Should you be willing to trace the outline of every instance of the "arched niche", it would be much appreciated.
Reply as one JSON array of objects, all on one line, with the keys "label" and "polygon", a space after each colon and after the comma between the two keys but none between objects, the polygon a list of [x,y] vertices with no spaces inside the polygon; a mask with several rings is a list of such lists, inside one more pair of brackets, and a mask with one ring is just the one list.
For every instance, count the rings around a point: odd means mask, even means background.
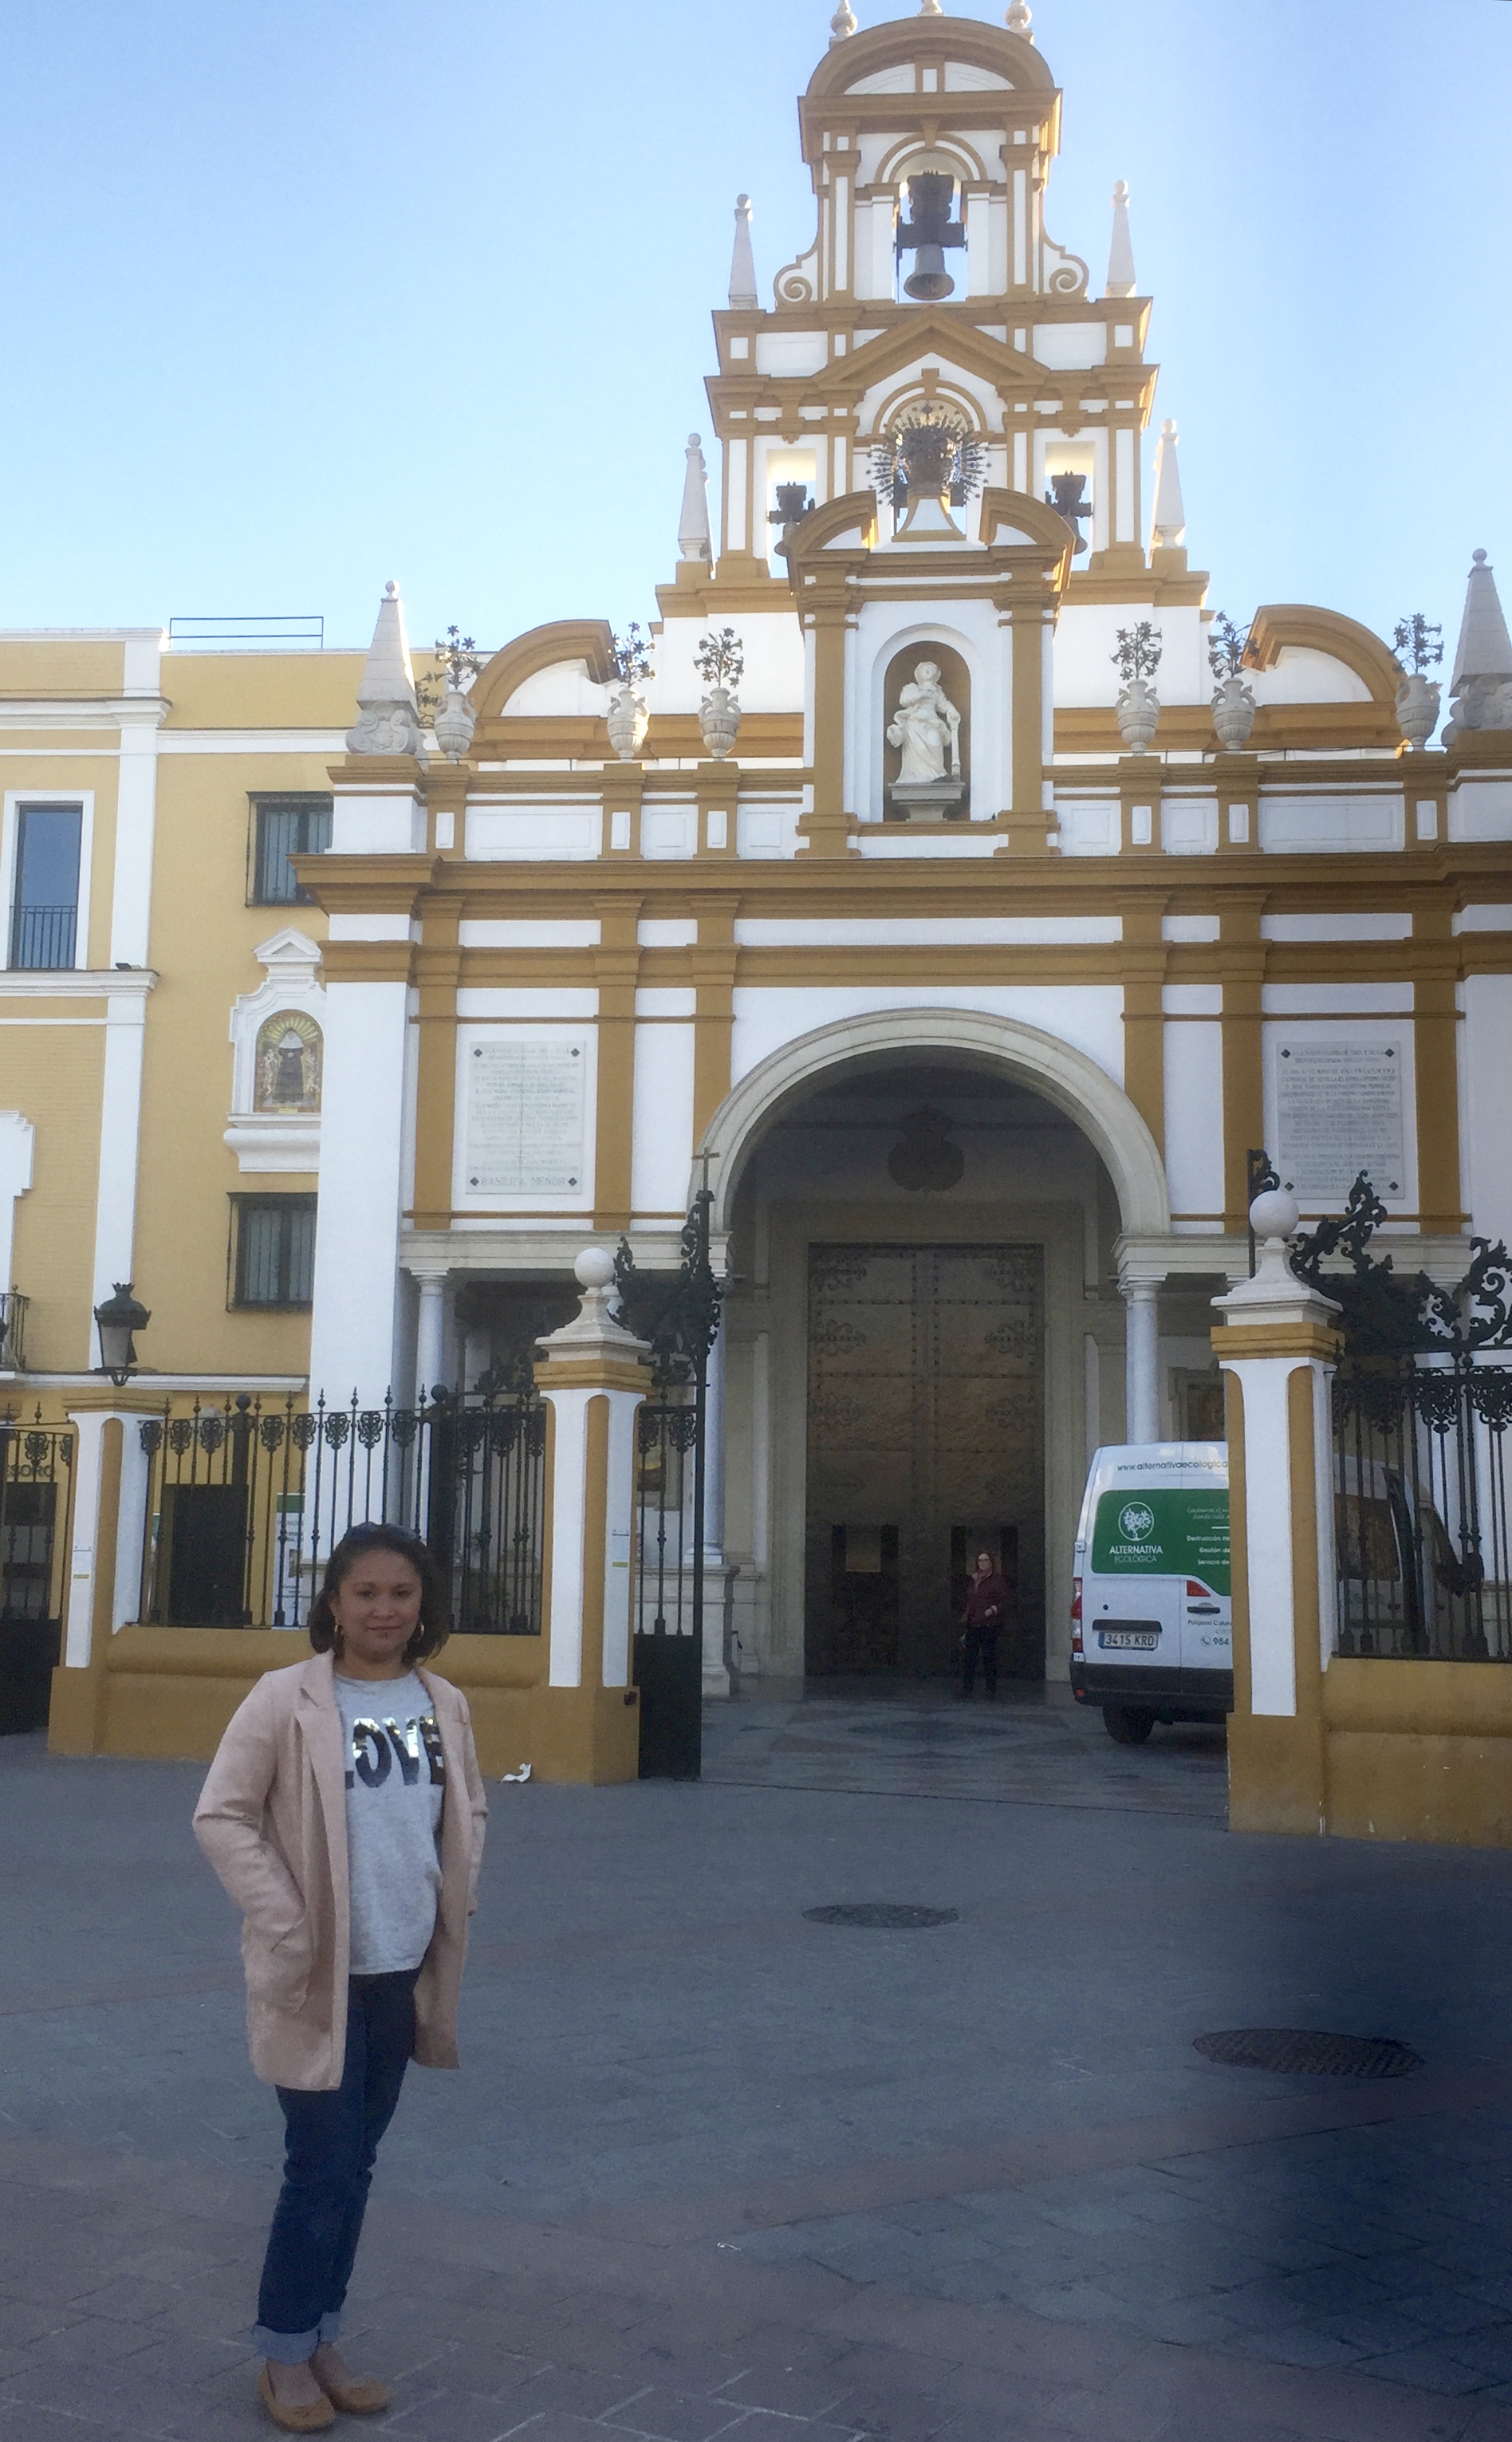
[{"label": "arched niche", "polygon": [[[898,647],[888,661],[884,677],[880,744],[883,757],[883,814],[885,821],[942,819],[963,821],[969,818],[971,802],[972,685],[970,669],[964,656],[954,646],[933,637],[922,637]],[[896,716],[903,687],[913,681],[919,665],[932,663],[938,668],[941,690],[961,715],[958,735],[961,788],[956,804],[936,812],[896,802],[893,793],[901,774],[902,749],[887,742],[887,735]]]},{"label": "arched niche", "polygon": [[320,1109],[324,1040],[320,1027],[307,1011],[283,1009],[266,1019],[259,1030],[255,1050],[253,1105],[255,1112],[289,1115],[317,1113]]}]

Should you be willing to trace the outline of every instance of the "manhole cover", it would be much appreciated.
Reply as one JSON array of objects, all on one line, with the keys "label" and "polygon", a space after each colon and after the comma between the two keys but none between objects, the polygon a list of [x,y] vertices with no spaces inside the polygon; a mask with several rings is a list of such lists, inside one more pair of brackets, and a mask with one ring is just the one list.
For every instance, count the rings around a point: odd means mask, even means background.
[{"label": "manhole cover", "polygon": [[1193,2047],[1207,2058],[1225,2065],[1250,2067],[1282,2072],[1385,2079],[1404,2075],[1424,2065],[1421,2056],[1400,2042],[1384,2038],[1366,2038],[1318,2032],[1280,2029],[1247,2029],[1207,2034],[1195,2038]]},{"label": "manhole cover", "polygon": [[936,1926],[959,1921],[956,1909],[896,1904],[840,1904],[815,1907],[803,1912],[806,1922],[874,1929],[908,1929]]}]

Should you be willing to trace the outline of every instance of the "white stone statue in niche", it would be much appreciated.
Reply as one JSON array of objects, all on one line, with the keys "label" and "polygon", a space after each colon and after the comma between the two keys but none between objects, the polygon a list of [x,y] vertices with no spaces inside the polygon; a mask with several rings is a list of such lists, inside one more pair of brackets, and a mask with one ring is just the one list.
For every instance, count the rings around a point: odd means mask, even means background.
[{"label": "white stone statue in niche", "polygon": [[320,1106],[322,1041],[319,1026],[304,1012],[284,1011],[268,1019],[259,1030],[256,1052],[254,1108],[261,1113],[318,1112]]},{"label": "white stone statue in niche", "polygon": [[896,714],[886,731],[886,741],[900,752],[902,770],[889,793],[901,807],[943,808],[957,803],[963,791],[960,758],[961,712],[943,691],[938,665],[926,660],[916,665],[912,680],[902,687]]}]

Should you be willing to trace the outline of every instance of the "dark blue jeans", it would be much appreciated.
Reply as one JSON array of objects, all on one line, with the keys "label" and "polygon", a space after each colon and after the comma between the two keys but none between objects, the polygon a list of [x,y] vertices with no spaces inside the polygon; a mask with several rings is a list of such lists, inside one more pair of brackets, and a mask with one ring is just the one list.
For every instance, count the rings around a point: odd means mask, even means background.
[{"label": "dark blue jeans", "polygon": [[261,2279],[254,2343],[265,2358],[291,2364],[305,2361],[319,2343],[334,2342],[356,2252],[377,2147],[393,2115],[415,2038],[414,1987],[418,1971],[350,1978],[344,2072],[339,2088],[322,2091],[276,2088],[286,2126],[285,2167]]}]

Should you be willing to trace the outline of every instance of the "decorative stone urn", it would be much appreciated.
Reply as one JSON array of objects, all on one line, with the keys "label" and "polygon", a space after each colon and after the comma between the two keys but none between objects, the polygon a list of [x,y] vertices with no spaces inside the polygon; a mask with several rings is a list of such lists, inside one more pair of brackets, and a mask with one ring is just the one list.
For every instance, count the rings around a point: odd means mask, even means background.
[{"label": "decorative stone urn", "polygon": [[1395,694],[1395,706],[1399,728],[1409,746],[1416,750],[1425,748],[1438,721],[1441,694],[1441,684],[1418,672],[1403,676]]},{"label": "decorative stone urn", "polygon": [[1160,706],[1153,686],[1148,680],[1137,677],[1127,682],[1117,699],[1116,715],[1120,735],[1129,752],[1139,754],[1148,752],[1156,733]]},{"label": "decorative stone urn", "polygon": [[628,760],[635,758],[647,732],[649,717],[647,705],[631,683],[627,681],[620,683],[611,694],[607,714],[607,724],[610,740],[620,759]]},{"label": "decorative stone urn", "polygon": [[699,714],[701,731],[704,745],[713,758],[721,759],[729,755],[735,743],[740,724],[741,711],[738,701],[729,689],[721,685],[714,685],[703,698]]},{"label": "decorative stone urn", "polygon": [[1213,694],[1211,706],[1214,732],[1224,752],[1240,752],[1246,746],[1254,723],[1257,708],[1252,692],[1240,675],[1232,674],[1221,680]]},{"label": "decorative stone urn", "polygon": [[433,733],[437,743],[447,759],[456,762],[463,758],[470,747],[476,724],[476,717],[466,697],[460,689],[448,683],[444,705],[437,713],[433,726]]}]

